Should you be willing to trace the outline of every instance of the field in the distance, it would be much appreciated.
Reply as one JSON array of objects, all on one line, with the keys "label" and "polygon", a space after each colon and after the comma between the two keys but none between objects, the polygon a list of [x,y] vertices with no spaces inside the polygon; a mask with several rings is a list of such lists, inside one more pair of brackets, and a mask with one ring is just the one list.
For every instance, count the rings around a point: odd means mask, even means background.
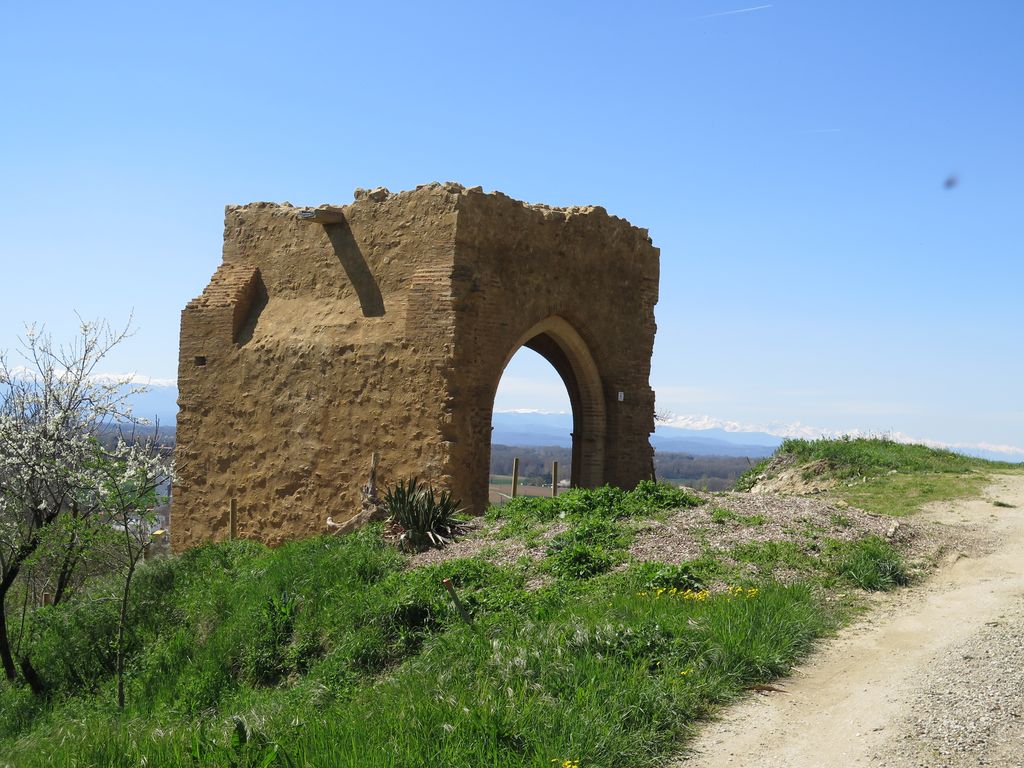
[{"label": "field in the distance", "polygon": [[[512,480],[511,476],[492,475],[489,480],[489,504],[503,504],[511,495],[511,488]],[[520,481],[518,488],[518,495],[535,497],[552,495],[550,485],[528,485]],[[559,490],[567,490],[567,488]]]},{"label": "field in the distance", "polygon": [[[571,477],[571,449],[557,446],[510,446],[493,444],[491,460],[491,502],[497,502],[496,490],[505,493],[509,491],[494,486],[510,486],[513,458],[520,458],[520,488],[531,485],[547,492],[521,491],[528,495],[548,495],[550,489],[552,461],[559,461],[559,479]],[[738,478],[760,460],[745,457],[696,455],[689,453],[655,451],[655,471],[657,480],[710,491],[721,491],[731,489]]]}]

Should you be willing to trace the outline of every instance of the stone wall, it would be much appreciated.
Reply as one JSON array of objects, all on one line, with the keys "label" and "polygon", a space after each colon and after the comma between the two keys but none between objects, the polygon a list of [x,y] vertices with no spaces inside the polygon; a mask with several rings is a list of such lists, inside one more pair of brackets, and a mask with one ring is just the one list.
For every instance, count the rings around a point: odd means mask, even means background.
[{"label": "stone wall", "polygon": [[588,486],[607,482],[629,488],[652,472],[653,395],[648,383],[658,285],[658,254],[644,231],[595,207],[559,209],[525,203],[453,184],[433,184],[398,194],[357,191],[355,202],[342,208],[303,209],[264,203],[227,208],[223,260],[206,290],[183,310],[179,367],[178,482],[175,486],[172,531],[175,550],[227,536],[229,500],[238,499],[238,535],[271,543],[324,532],[327,515],[342,523],[360,511],[359,487],[367,479],[372,451],[380,454],[379,480],[386,485],[413,475],[450,489],[477,513],[486,506],[492,405],[504,365],[525,344],[547,356],[566,382],[575,415],[574,481]]}]

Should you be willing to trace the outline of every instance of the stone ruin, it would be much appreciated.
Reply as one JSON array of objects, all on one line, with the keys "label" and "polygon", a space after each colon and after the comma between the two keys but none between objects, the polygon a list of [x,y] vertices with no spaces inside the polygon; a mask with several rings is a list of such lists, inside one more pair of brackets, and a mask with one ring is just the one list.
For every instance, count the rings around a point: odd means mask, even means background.
[{"label": "stone ruin", "polygon": [[487,508],[493,403],[502,371],[523,345],[546,357],[565,382],[574,420],[570,484],[589,488],[607,483],[629,489],[653,474],[654,395],[649,385],[659,274],[659,254],[646,232],[596,206],[559,208],[522,203],[498,192],[433,183],[403,193],[357,190],[352,205],[311,209],[267,202],[227,207],[222,262],[203,293],[182,311],[178,384],[177,467],[172,526],[175,551],[227,536],[236,513],[237,536],[271,543],[326,532],[328,515],[341,525],[360,521],[367,511],[361,493],[373,468],[380,488],[413,477],[451,491],[474,514]]}]

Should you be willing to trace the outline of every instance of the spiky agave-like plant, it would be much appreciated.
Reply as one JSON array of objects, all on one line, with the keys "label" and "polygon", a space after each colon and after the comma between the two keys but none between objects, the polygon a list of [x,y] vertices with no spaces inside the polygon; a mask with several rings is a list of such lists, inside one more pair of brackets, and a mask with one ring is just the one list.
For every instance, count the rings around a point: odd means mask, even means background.
[{"label": "spiky agave-like plant", "polygon": [[432,486],[421,487],[416,477],[385,490],[384,504],[390,515],[390,521],[403,529],[398,540],[401,548],[407,551],[421,551],[431,546],[442,547],[453,542],[455,536],[463,532],[463,526],[456,516],[462,511],[461,500],[454,499],[449,491],[441,491],[439,495]]}]

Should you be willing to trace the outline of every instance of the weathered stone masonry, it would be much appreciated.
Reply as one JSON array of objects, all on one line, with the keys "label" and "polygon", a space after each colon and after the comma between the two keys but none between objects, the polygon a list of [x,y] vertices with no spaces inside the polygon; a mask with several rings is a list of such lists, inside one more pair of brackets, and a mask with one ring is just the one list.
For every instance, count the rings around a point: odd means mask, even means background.
[{"label": "weathered stone masonry", "polygon": [[366,480],[372,452],[379,452],[382,484],[414,476],[448,488],[475,512],[486,507],[492,407],[503,368],[524,344],[548,358],[566,384],[574,413],[573,484],[632,486],[651,475],[654,397],[649,385],[660,255],[644,231],[595,207],[550,208],[451,184],[432,184],[398,194],[358,191],[352,205],[309,210],[264,202],[226,208],[223,262],[202,294],[182,312],[179,371],[178,468],[172,523],[175,551],[228,535],[229,499],[238,499],[238,535],[271,543],[324,532],[328,514],[342,522],[360,511],[359,487]]}]

